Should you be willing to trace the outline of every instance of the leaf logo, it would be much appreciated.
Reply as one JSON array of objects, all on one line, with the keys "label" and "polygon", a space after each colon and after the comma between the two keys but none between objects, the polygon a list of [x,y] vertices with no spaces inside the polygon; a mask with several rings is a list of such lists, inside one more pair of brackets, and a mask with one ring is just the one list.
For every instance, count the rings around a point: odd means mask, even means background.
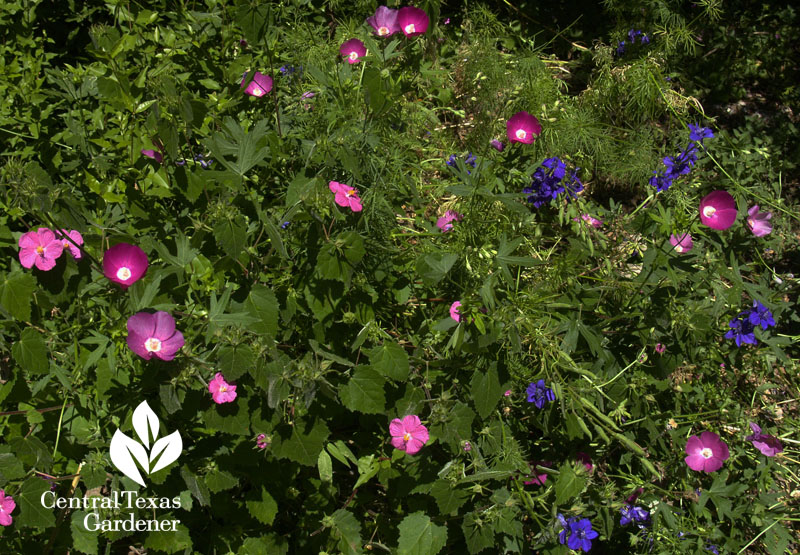
[{"label": "leaf logo", "polygon": [[[148,475],[166,467],[178,458],[182,450],[182,440],[177,430],[164,438],[158,439],[159,429],[159,419],[149,406],[145,400],[134,410],[132,421],[133,428],[140,441],[134,440],[118,429],[111,440],[110,449],[110,457],[113,464],[125,475],[140,485],[145,486],[139,467]],[[151,436],[154,442],[150,449],[150,440]]]}]

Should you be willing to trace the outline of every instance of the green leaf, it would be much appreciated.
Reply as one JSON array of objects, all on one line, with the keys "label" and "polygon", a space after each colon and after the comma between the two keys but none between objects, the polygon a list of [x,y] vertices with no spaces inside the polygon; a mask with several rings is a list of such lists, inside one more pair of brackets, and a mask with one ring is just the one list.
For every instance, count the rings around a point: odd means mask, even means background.
[{"label": "green leaf", "polygon": [[3,275],[0,279],[0,306],[14,318],[20,321],[26,322],[31,320],[31,301],[33,294],[37,287],[35,278],[29,273],[17,271],[10,274]]},{"label": "green leaf", "polygon": [[55,525],[55,518],[54,509],[46,509],[41,503],[41,497],[43,493],[50,490],[50,486],[48,482],[36,476],[32,476],[23,483],[19,493],[15,500],[18,504],[20,510],[19,515],[14,517],[14,525],[21,528],[31,527],[48,528]]},{"label": "green leaf", "polygon": [[250,500],[246,501],[246,505],[251,515],[263,524],[268,525],[272,524],[278,511],[278,504],[265,488],[261,487],[261,500]]},{"label": "green leaf", "polygon": [[287,441],[273,435],[273,450],[278,457],[291,460],[307,466],[314,466],[326,440],[330,432],[324,421],[316,418],[312,421],[305,421],[301,419],[297,419],[292,427],[291,435]]},{"label": "green leaf", "polygon": [[555,486],[556,496],[555,505],[561,505],[569,501],[581,493],[585,487],[586,481],[585,477],[576,473],[575,465],[568,461],[559,467],[559,475]]},{"label": "green leaf", "polygon": [[354,490],[366,483],[378,473],[381,467],[379,461],[376,460],[374,455],[371,455],[362,457],[357,461],[357,466],[359,473],[359,477],[353,488]]},{"label": "green leaf", "polygon": [[216,430],[235,435],[250,435],[250,430],[249,409],[247,405],[247,401],[243,396],[238,396],[234,402],[218,404],[213,403],[206,411],[202,413],[202,418],[206,426],[211,429]]},{"label": "green leaf", "polygon": [[360,524],[354,515],[345,509],[339,509],[323,521],[330,522],[331,532],[332,537],[339,540],[338,544],[341,551],[346,554],[359,554],[363,552],[361,548],[362,542],[360,534],[361,528]]},{"label": "green leaf", "polygon": [[184,480],[189,490],[202,506],[210,506],[210,493],[208,488],[204,482],[198,479],[198,477],[185,465],[180,468],[180,473]]},{"label": "green leaf", "polygon": [[469,492],[456,486],[448,480],[437,480],[431,488],[429,494],[433,496],[440,511],[443,515],[451,514],[458,510],[466,501],[469,496]]},{"label": "green leaf", "polygon": [[[98,552],[98,532],[89,531],[84,525],[85,517],[92,512],[77,511],[71,514],[70,528],[72,536],[73,545],[72,546],[74,550],[89,555],[96,555]],[[90,517],[90,521],[94,522],[94,517]]]},{"label": "green leaf", "polygon": [[407,353],[401,346],[394,342],[390,341],[385,341],[383,345],[371,349],[367,354],[369,358],[371,367],[381,374],[395,381],[405,381],[408,377],[410,369],[409,360]]},{"label": "green leaf", "polygon": [[451,253],[433,253],[424,255],[416,261],[416,273],[422,278],[425,285],[432,286],[439,282],[449,271],[459,256]]},{"label": "green leaf", "polygon": [[247,235],[246,226],[244,220],[240,215],[234,218],[221,220],[214,228],[214,235],[217,242],[223,250],[224,253],[235,260],[243,250],[246,243]]},{"label": "green leaf", "polygon": [[6,452],[10,449],[7,445],[0,448],[0,484],[2,484],[9,480],[13,480],[21,478],[25,475],[24,467],[12,452]]},{"label": "green leaf", "polygon": [[21,368],[32,374],[40,374],[48,372],[49,366],[46,346],[41,333],[32,328],[26,328],[21,334],[19,341],[15,342],[12,348],[12,355]]},{"label": "green leaf", "polygon": [[369,366],[358,366],[348,383],[340,386],[339,395],[342,402],[348,409],[368,414],[377,414],[385,411],[385,399],[383,387],[386,379]]},{"label": "green leaf", "polygon": [[217,357],[218,365],[217,369],[222,373],[226,380],[235,380],[247,373],[252,369],[255,364],[255,356],[250,346],[242,344],[235,346],[225,346],[220,349]]},{"label": "green leaf", "polygon": [[499,380],[496,362],[494,363],[485,371],[478,369],[473,375],[470,385],[473,402],[481,418],[486,419],[494,409],[503,394],[503,390]]},{"label": "green leaf", "polygon": [[[144,547],[156,551],[164,552],[170,554],[188,550],[191,551],[192,543],[188,528],[181,524],[177,524],[175,532],[169,531],[170,532],[161,531],[148,533],[144,543]],[[158,520],[174,519],[175,518],[168,514]]]},{"label": "green leaf", "polygon": [[487,548],[495,547],[494,534],[494,529],[487,520],[484,520],[474,513],[468,513],[464,518],[462,525],[462,529],[467,545],[468,550],[472,554],[476,554]]},{"label": "green leaf", "polygon": [[399,535],[398,555],[436,555],[444,546],[447,539],[447,531],[446,527],[433,524],[428,516],[421,512],[416,512],[405,517],[398,527]]},{"label": "green leaf", "polygon": [[267,334],[273,337],[277,335],[278,331],[278,311],[279,307],[277,298],[271,289],[261,284],[253,286],[247,298],[245,305],[250,314],[259,320],[248,328],[255,333],[260,334]]},{"label": "green leaf", "polygon": [[239,479],[226,471],[214,470],[205,476],[205,481],[211,493],[216,493],[234,488],[238,485]]},{"label": "green leaf", "polygon": [[[332,464],[332,460],[329,454],[323,449],[319,454],[317,464],[319,472],[320,478],[323,482],[332,482],[333,473]],[[330,449],[331,445],[329,443],[328,448]]]}]

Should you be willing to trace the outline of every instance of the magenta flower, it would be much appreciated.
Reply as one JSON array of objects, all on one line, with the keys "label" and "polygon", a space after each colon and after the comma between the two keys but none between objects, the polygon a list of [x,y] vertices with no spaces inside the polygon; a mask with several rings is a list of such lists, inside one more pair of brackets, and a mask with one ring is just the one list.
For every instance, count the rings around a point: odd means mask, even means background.
[{"label": "magenta flower", "polygon": [[142,149],[141,154],[147,157],[155,160],[156,162],[161,163],[163,162],[163,155],[158,151],[150,149]]},{"label": "magenta flower", "polygon": [[11,525],[13,520],[10,513],[14,511],[16,504],[14,500],[9,496],[6,495],[4,490],[0,488],[0,525],[7,526]]},{"label": "magenta flower", "polygon": [[247,79],[247,71],[243,76],[240,86],[245,87],[244,92],[249,95],[257,97],[263,96],[272,90],[273,80],[271,77],[256,71],[251,82],[245,86]]},{"label": "magenta flower", "polygon": [[506,397],[508,397],[512,394],[512,390],[507,390],[504,392],[504,396]]},{"label": "magenta flower", "polygon": [[450,317],[457,322],[460,322],[461,316],[459,310],[461,303],[460,301],[455,301],[451,306],[449,310]]},{"label": "magenta flower", "polygon": [[591,472],[593,469],[593,465],[590,457],[587,453],[583,452],[577,452],[576,457],[579,463],[581,463],[588,472]]},{"label": "magenta flower", "polygon": [[30,268],[35,265],[38,270],[47,271],[54,267],[56,263],[56,259],[62,254],[63,248],[62,242],[56,238],[55,234],[49,228],[40,228],[35,231],[31,231],[24,234],[19,238],[18,245],[20,247],[19,260],[23,267]]},{"label": "magenta flower", "polygon": [[264,449],[269,445],[270,441],[268,440],[266,435],[262,433],[260,433],[257,437],[256,443],[257,447],[258,448],[263,450]]},{"label": "magenta flower", "polygon": [[409,37],[425,33],[429,24],[429,18],[426,12],[420,8],[412,7],[402,7],[397,14],[397,24],[406,37]]},{"label": "magenta flower", "polygon": [[354,38],[343,43],[340,48],[340,54],[347,59],[349,64],[353,64],[359,62],[361,57],[366,56],[366,48],[363,42],[358,39]]},{"label": "magenta flower", "polygon": [[666,350],[666,348],[663,344],[659,343],[657,343],[655,347],[655,351],[659,354],[663,354]]},{"label": "magenta flower", "polygon": [[530,463],[530,473],[527,477],[532,479],[524,481],[524,485],[544,485],[547,479],[547,474],[543,473],[539,474],[539,471],[534,468],[537,466],[542,466],[547,467],[551,466],[552,462],[548,461],[537,461]]},{"label": "magenta flower", "polygon": [[[580,218],[584,221],[589,225],[595,228],[599,228],[602,227],[603,223],[602,221],[591,216],[587,214],[582,214]],[[579,221],[579,218],[573,218],[573,221]]]},{"label": "magenta flower", "polygon": [[443,233],[447,232],[451,230],[453,226],[451,222],[454,221],[460,221],[464,216],[454,211],[448,210],[443,217],[441,217],[436,221],[436,226],[440,228]]},{"label": "magenta flower", "polygon": [[[238,386],[226,382],[222,374],[217,372],[214,378],[209,382],[208,389],[212,396],[214,402],[220,404],[234,401],[237,397],[236,388]],[[267,447],[265,443],[261,448]]]},{"label": "magenta flower", "polygon": [[699,437],[695,435],[691,436],[688,440],[685,449],[686,455],[685,462],[692,470],[710,473],[719,469],[723,466],[723,462],[729,458],[729,452],[727,444],[716,434],[705,430]]},{"label": "magenta flower", "polygon": [[524,111],[520,111],[513,115],[507,122],[507,136],[510,142],[518,142],[526,144],[532,144],[536,138],[540,135],[542,128],[537,118]]},{"label": "magenta flower", "polygon": [[361,199],[359,198],[357,190],[346,184],[333,181],[329,181],[329,188],[335,195],[335,201],[339,206],[348,207],[354,212],[360,212],[362,209]]},{"label": "magenta flower", "polygon": [[737,210],[735,200],[727,191],[718,190],[710,193],[701,200],[700,207],[700,219],[703,224],[717,230],[725,230],[732,226],[737,216]]},{"label": "magenta flower", "polygon": [[427,429],[421,422],[418,416],[414,415],[408,415],[401,420],[396,418],[391,421],[390,425],[391,443],[397,449],[405,451],[410,455],[416,454],[429,439],[429,434]]},{"label": "magenta flower", "polygon": [[770,221],[772,214],[771,212],[758,212],[759,206],[757,204],[748,210],[748,214],[747,223],[749,228],[756,237],[762,237],[771,233],[772,229],[772,225]]},{"label": "magenta flower", "polygon": [[754,433],[746,437],[745,439],[750,442],[763,454],[769,457],[773,457],[778,453],[783,452],[783,447],[779,439],[774,436],[767,434],[763,434],[761,428],[757,424],[750,422],[749,425],[751,429]]},{"label": "magenta flower", "polygon": [[[82,255],[80,248],[76,247],[75,244],[79,245],[83,245],[83,239],[80,233],[76,230],[67,231],[65,228],[57,232],[57,235],[62,242],[63,249],[66,250],[68,249],[71,255],[75,259],[81,259]],[[72,238],[72,242],[66,239],[66,237]]]},{"label": "magenta flower", "polygon": [[389,36],[401,30],[399,25],[397,22],[398,14],[398,10],[388,8],[387,6],[379,6],[374,15],[366,19],[367,23],[372,26],[378,36]]},{"label": "magenta flower", "polygon": [[147,256],[142,249],[137,246],[126,243],[119,243],[106,251],[103,258],[103,265],[104,275],[110,280],[121,284],[122,288],[126,289],[132,284],[143,276],[147,270],[149,264]]},{"label": "magenta flower", "polygon": [[504,144],[500,141],[496,139],[494,139],[490,141],[490,145],[497,150],[497,151],[502,152],[504,148]]},{"label": "magenta flower", "polygon": [[682,254],[687,253],[692,250],[693,246],[693,241],[691,235],[687,233],[677,236],[672,233],[669,240],[675,251]]},{"label": "magenta flower", "polygon": [[175,355],[184,344],[184,338],[181,332],[175,329],[175,320],[167,312],[159,311],[154,314],[146,312],[140,312],[130,317],[127,322],[128,335],[127,340],[128,345],[131,350],[146,360],[150,360],[154,355],[158,358],[165,361],[173,360]]}]

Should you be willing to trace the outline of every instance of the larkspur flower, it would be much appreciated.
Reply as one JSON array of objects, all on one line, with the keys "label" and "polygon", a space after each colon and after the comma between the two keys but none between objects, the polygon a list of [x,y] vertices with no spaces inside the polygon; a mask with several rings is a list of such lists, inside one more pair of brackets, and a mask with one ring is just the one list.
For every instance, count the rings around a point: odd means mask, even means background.
[{"label": "larkspur flower", "polygon": [[681,254],[687,253],[692,250],[693,246],[693,241],[691,236],[688,232],[680,235],[671,234],[669,240],[675,251]]},{"label": "larkspur flower", "polygon": [[120,243],[105,251],[103,258],[103,265],[104,275],[110,280],[120,284],[124,290],[132,284],[143,276],[147,270],[149,264],[147,256],[142,249],[137,246],[126,243]]},{"label": "larkspur flower", "polygon": [[766,330],[770,327],[774,327],[776,324],[773,316],[770,310],[757,300],[754,300],[753,306],[747,315],[749,322],[754,326],[760,326],[762,330]]},{"label": "larkspur flower", "polygon": [[710,473],[720,469],[725,461],[729,458],[729,450],[727,444],[715,433],[708,431],[704,431],[699,437],[695,435],[691,436],[688,440],[685,449],[686,455],[685,462],[692,470]]},{"label": "larkspur flower", "polygon": [[290,223],[289,221],[285,221],[280,225],[281,229],[285,229],[289,227]]},{"label": "larkspur flower", "polygon": [[701,223],[716,230],[725,230],[732,226],[737,216],[737,210],[735,200],[727,191],[717,190],[708,194],[701,200],[700,207],[700,215]]},{"label": "larkspur flower", "polygon": [[273,86],[273,81],[272,77],[266,75],[256,71],[252,80],[249,84],[246,85],[247,77],[247,71],[243,76],[240,87],[245,87],[244,92],[251,96],[259,97],[263,96],[271,91]]},{"label": "larkspur flower", "polygon": [[148,149],[143,149],[139,152],[144,156],[152,159],[159,163],[163,163],[163,157],[162,153],[156,150]]},{"label": "larkspur flower", "polygon": [[690,140],[695,141],[701,142],[707,138],[714,138],[715,136],[713,132],[710,128],[703,127],[698,124],[690,124],[688,125],[690,132]]},{"label": "larkspur flower", "polygon": [[227,383],[222,374],[217,372],[214,378],[209,382],[208,389],[212,396],[213,401],[218,404],[232,402],[237,398],[236,385]]},{"label": "larkspur flower", "polygon": [[460,322],[461,316],[459,310],[461,303],[460,301],[454,301],[451,305],[449,312],[451,318],[457,322]]},{"label": "larkspur flower", "polygon": [[77,260],[82,258],[82,253],[79,247],[84,242],[80,233],[76,230],[70,230],[62,229],[56,232],[56,236],[62,241],[63,249],[68,250],[73,258]]},{"label": "larkspur flower", "polygon": [[382,37],[389,36],[401,30],[397,22],[398,10],[388,8],[387,6],[379,6],[374,15],[366,19],[366,22],[373,27],[375,34]]},{"label": "larkspur flower", "polygon": [[421,422],[418,416],[414,415],[407,415],[402,420],[397,418],[392,420],[389,427],[392,438],[391,443],[397,449],[405,451],[410,455],[418,453],[422,447],[429,439],[429,434],[427,429]]},{"label": "larkspur flower", "polygon": [[0,489],[0,525],[5,526],[11,526],[13,519],[10,514],[14,511],[16,504],[12,497],[7,495],[3,489]]},{"label": "larkspur flower", "polygon": [[620,520],[620,525],[625,526],[631,522],[646,523],[650,517],[650,513],[646,510],[644,508],[627,503],[620,510],[621,517]]},{"label": "larkspur flower", "polygon": [[408,6],[400,9],[397,14],[397,24],[406,37],[414,36],[425,33],[429,25],[429,18],[426,12],[419,8]]},{"label": "larkspur flower", "polygon": [[753,433],[745,438],[746,440],[751,442],[762,454],[769,457],[773,457],[777,454],[783,451],[783,447],[780,441],[777,437],[767,434],[763,434],[760,426],[750,421],[749,425]]},{"label": "larkspur flower", "polygon": [[555,395],[551,388],[546,386],[544,380],[540,379],[535,383],[531,382],[526,390],[528,395],[527,401],[534,404],[537,408],[542,409],[546,403],[555,401]]},{"label": "larkspur flower", "polygon": [[503,144],[500,140],[494,139],[490,141],[490,145],[499,152],[502,152],[504,148],[504,142]]},{"label": "larkspur flower", "polygon": [[363,42],[357,38],[353,38],[344,42],[340,48],[340,54],[347,59],[349,64],[359,63],[361,57],[365,56],[367,51]]},{"label": "larkspur flower", "polygon": [[713,544],[709,544],[704,548],[708,551],[716,555],[719,555],[719,551],[717,546]]},{"label": "larkspur flower", "polygon": [[154,356],[164,361],[171,361],[184,344],[184,338],[181,332],[175,329],[175,321],[171,315],[163,311],[159,311],[153,314],[146,312],[140,312],[130,317],[127,322],[128,335],[127,342],[130,349],[144,359],[149,360]]},{"label": "larkspur flower", "polygon": [[730,330],[723,336],[728,339],[734,339],[738,348],[743,343],[756,345],[757,341],[754,334],[754,327],[747,319],[742,319],[740,314],[739,317],[732,319],[729,323]]},{"label": "larkspur flower", "polygon": [[529,195],[526,200],[537,208],[551,202],[564,192],[568,201],[577,197],[577,193],[583,190],[583,185],[577,177],[578,167],[573,171],[568,179],[566,179],[566,165],[559,157],[546,158],[534,172],[531,187],[523,188],[523,193]]},{"label": "larkspur flower", "polygon": [[333,181],[329,181],[329,188],[335,195],[335,201],[339,206],[348,207],[354,212],[358,212],[362,211],[362,206],[360,197],[358,195],[358,191],[346,184]]},{"label": "larkspur flower", "polygon": [[525,111],[521,111],[514,114],[507,122],[507,137],[510,143],[519,142],[525,144],[532,144],[541,133],[542,127],[536,117]]},{"label": "larkspur flower", "polygon": [[462,221],[463,215],[455,211],[448,210],[445,215],[437,219],[436,226],[444,233],[450,231],[453,227],[452,221]]},{"label": "larkspur flower", "polygon": [[588,552],[592,546],[591,541],[599,536],[598,532],[593,530],[589,519],[583,518],[581,519],[570,519],[569,525],[570,529],[570,534],[567,540],[567,545],[570,549]]},{"label": "larkspur flower", "polygon": [[771,212],[759,212],[759,206],[755,205],[748,210],[748,214],[747,223],[749,228],[756,237],[762,237],[771,233],[772,229],[772,224],[769,220],[773,217]]},{"label": "larkspur flower", "polygon": [[618,56],[622,56],[625,52],[626,40],[625,42],[624,40],[619,42],[617,47],[615,51]]},{"label": "larkspur flower", "polygon": [[31,231],[24,234],[18,239],[18,246],[20,247],[19,258],[21,265],[26,268],[30,268],[35,265],[37,269],[44,271],[50,271],[55,265],[57,260],[63,252],[63,244],[61,240],[57,239],[55,233],[47,228],[40,228],[35,231]]}]

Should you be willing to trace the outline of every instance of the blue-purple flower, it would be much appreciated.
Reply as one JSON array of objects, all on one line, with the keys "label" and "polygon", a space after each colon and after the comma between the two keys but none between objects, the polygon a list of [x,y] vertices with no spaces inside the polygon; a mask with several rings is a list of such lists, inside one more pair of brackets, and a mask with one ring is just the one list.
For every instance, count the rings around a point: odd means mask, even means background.
[{"label": "blue-purple flower", "polygon": [[583,185],[577,177],[578,167],[573,171],[568,179],[566,179],[566,164],[560,159],[555,157],[545,159],[541,165],[534,172],[531,186],[523,189],[524,194],[529,195],[527,201],[538,208],[553,201],[562,193],[566,193],[568,199],[576,197],[578,192],[583,191]]},{"label": "blue-purple flower", "polygon": [[527,389],[528,399],[526,400],[530,403],[534,403],[536,407],[540,409],[543,408],[546,402],[551,402],[555,401],[555,395],[551,388],[546,386],[544,380],[540,379],[537,383],[530,383]]},{"label": "blue-purple flower", "polygon": [[573,550],[590,551],[592,546],[591,541],[599,536],[598,532],[593,530],[589,519],[573,517],[567,520],[559,513],[557,516],[563,528],[559,535],[559,540],[562,545],[566,543],[569,548]]},{"label": "blue-purple flower", "polygon": [[636,522],[642,529],[650,519],[650,513],[642,507],[625,504],[620,510],[621,517],[620,520],[620,525],[625,526],[632,522]]},{"label": "blue-purple flower", "polygon": [[753,307],[746,311],[741,312],[736,318],[732,319],[729,323],[730,330],[726,333],[725,338],[735,340],[738,347],[743,343],[756,345],[757,343],[754,332],[755,328],[759,326],[764,330],[775,326],[776,324],[771,311],[758,301],[754,300]]},{"label": "blue-purple flower", "polygon": [[695,141],[701,142],[707,138],[714,138],[715,136],[713,132],[710,128],[703,127],[699,125],[691,124],[688,125],[690,132],[690,140]]}]

